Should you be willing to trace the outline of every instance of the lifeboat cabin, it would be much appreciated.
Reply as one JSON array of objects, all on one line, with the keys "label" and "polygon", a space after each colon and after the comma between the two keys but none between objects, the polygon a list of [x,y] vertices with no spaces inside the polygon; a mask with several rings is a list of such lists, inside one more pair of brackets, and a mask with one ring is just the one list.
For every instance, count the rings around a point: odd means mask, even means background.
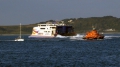
[{"label": "lifeboat cabin", "polygon": [[93,30],[86,33],[86,35],[82,38],[85,39],[89,40],[98,39],[104,39],[104,35],[103,34],[99,34],[95,28],[93,28]]}]

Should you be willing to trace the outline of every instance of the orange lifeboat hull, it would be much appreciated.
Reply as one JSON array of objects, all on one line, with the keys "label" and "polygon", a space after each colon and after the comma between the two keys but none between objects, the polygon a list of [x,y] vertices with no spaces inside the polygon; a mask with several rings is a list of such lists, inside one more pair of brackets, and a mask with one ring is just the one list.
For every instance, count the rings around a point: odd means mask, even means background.
[{"label": "orange lifeboat hull", "polygon": [[95,37],[97,38],[91,37],[83,37],[83,39],[91,40],[96,39],[104,39],[104,36],[99,36],[101,37]]},{"label": "orange lifeboat hull", "polygon": [[86,35],[82,38],[85,39],[91,40],[94,39],[104,39],[104,35],[100,34],[95,30],[93,30],[91,31],[86,33]]}]

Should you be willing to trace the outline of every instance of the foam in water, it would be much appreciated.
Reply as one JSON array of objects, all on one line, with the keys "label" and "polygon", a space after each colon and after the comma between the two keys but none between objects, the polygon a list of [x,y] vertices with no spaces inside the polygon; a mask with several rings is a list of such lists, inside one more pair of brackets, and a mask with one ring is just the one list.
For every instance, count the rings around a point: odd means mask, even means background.
[{"label": "foam in water", "polygon": [[67,36],[65,36],[57,35],[56,38],[67,38]]},{"label": "foam in water", "polygon": [[106,34],[105,39],[111,39],[116,38],[120,38],[120,36],[112,35],[107,35]]}]

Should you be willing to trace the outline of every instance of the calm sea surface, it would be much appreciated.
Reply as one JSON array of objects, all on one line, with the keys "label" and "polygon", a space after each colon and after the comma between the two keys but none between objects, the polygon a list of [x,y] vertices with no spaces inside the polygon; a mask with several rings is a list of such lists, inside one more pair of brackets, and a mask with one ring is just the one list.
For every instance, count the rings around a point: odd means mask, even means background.
[{"label": "calm sea surface", "polygon": [[22,37],[26,40],[23,42],[18,42],[12,41],[18,36],[16,35],[1,35],[0,38],[0,67],[120,67],[120,34],[105,34],[105,39],[103,40],[84,40],[82,39],[82,35],[78,35],[74,37],[61,37],[49,39],[29,39],[27,35],[23,35]]}]

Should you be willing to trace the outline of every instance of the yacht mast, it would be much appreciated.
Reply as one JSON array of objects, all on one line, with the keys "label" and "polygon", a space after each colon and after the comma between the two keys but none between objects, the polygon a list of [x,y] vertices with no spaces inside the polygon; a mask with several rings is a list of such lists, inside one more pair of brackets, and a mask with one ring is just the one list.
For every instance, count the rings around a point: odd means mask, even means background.
[{"label": "yacht mast", "polygon": [[21,37],[21,22],[20,24],[20,39]]}]

